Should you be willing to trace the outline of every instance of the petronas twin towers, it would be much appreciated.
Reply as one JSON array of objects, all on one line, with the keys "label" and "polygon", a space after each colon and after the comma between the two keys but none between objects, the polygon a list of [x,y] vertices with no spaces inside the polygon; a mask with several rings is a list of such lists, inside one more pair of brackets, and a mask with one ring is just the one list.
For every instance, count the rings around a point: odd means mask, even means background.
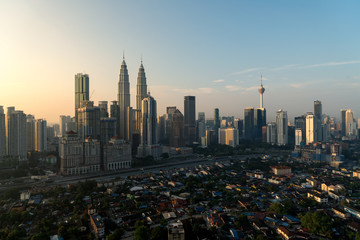
[{"label": "petronas twin towers", "polygon": [[[118,91],[119,115],[119,125],[118,123],[119,128],[118,133],[121,138],[130,141],[132,133],[132,120],[133,118],[132,113],[132,109],[130,106],[130,88],[129,77],[126,63],[124,57],[121,65],[118,86]],[[135,128],[139,131],[141,119],[141,103],[144,98],[147,97],[147,89],[146,78],[144,68],[141,60],[141,63],[138,74],[137,82],[136,109],[137,109],[136,113],[136,123],[137,123]]]}]

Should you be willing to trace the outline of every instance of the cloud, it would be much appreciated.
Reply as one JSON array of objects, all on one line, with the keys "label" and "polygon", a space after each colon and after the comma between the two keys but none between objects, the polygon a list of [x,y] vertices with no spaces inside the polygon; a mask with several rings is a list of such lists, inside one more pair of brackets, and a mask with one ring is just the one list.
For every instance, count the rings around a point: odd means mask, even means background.
[{"label": "cloud", "polygon": [[297,67],[301,66],[301,64],[289,64],[291,65],[286,65],[274,68],[269,69],[272,71],[281,71],[291,69],[293,69]]},{"label": "cloud", "polygon": [[254,86],[250,87],[243,89],[246,91],[253,91],[258,89],[260,87],[258,86]]},{"label": "cloud", "polygon": [[219,80],[213,80],[214,83],[220,83],[226,81],[222,79],[217,79]]},{"label": "cloud", "polygon": [[215,92],[215,89],[213,88],[179,88],[169,87],[169,90],[175,92],[185,94],[197,95],[198,94],[210,94]]},{"label": "cloud", "polygon": [[298,88],[303,88],[311,84],[312,83],[306,82],[302,82],[304,83],[295,83],[289,84],[290,87],[300,89]]},{"label": "cloud", "polygon": [[245,69],[241,71],[233,73],[233,75],[239,75],[248,73],[264,69],[265,68],[248,68],[250,69]]},{"label": "cloud", "polygon": [[212,88],[198,88],[199,91],[203,93],[210,94],[214,92],[214,89]]},{"label": "cloud", "polygon": [[[233,73],[233,75],[239,75],[257,71],[261,70],[266,71],[282,71],[286,70],[303,69],[307,69],[323,67],[337,66],[353,64],[360,64],[360,60],[352,60],[354,61],[334,62],[329,62],[314,64],[309,65],[303,64],[290,64],[282,66],[272,68],[258,67],[253,68],[245,69],[241,71]],[[265,78],[262,79],[265,80]]]},{"label": "cloud", "polygon": [[271,68],[268,70],[273,71],[279,71],[295,69],[307,69],[323,67],[337,66],[353,64],[359,64],[360,62],[359,60],[354,60],[354,61],[336,62],[330,62],[315,64],[310,65],[298,64],[294,64],[286,65],[274,68]]},{"label": "cloud", "polygon": [[344,65],[355,64],[359,64],[360,62],[360,61],[356,60],[356,61],[337,62],[330,62],[318,64],[308,65],[303,66],[300,68],[315,68],[319,67],[336,66]]},{"label": "cloud", "polygon": [[241,87],[232,85],[228,85],[224,87],[227,89],[225,90],[232,91],[230,92],[241,90]]}]

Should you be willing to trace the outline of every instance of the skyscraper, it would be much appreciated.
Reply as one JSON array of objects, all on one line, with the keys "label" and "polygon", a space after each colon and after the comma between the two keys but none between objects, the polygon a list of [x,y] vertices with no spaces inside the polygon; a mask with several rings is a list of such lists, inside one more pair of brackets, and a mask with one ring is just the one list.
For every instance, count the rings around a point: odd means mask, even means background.
[{"label": "skyscraper", "polygon": [[89,137],[100,140],[100,109],[99,107],[95,107],[92,101],[85,101],[84,106],[78,109],[78,127],[80,140],[83,141]]},{"label": "skyscraper", "polygon": [[27,152],[30,152],[35,150],[35,117],[32,115],[28,114],[26,117],[26,146]]},{"label": "skyscraper", "polygon": [[236,118],[234,121],[234,128],[238,129],[239,136],[239,140],[242,136],[243,134],[243,124],[244,126],[243,120]]},{"label": "skyscraper", "polygon": [[352,137],[357,135],[357,131],[356,122],[354,120],[354,114],[352,110],[350,109],[349,108],[346,112],[346,136]]},{"label": "skyscraper", "polygon": [[272,122],[267,124],[267,143],[269,143],[273,145],[277,143],[277,124],[274,122]]},{"label": "skyscraper", "polygon": [[109,117],[108,110],[108,102],[106,101],[99,101],[99,105],[98,103],[100,110],[100,116],[101,118],[105,118]]},{"label": "skyscraper", "polygon": [[0,106],[0,157],[2,157],[6,155],[6,135],[5,120],[5,116],[3,106]]},{"label": "skyscraper", "polygon": [[256,108],[254,112],[254,124],[255,138],[260,139],[262,138],[262,127],[265,126],[266,126],[266,109],[264,108]]},{"label": "skyscraper", "polygon": [[346,136],[346,113],[347,109],[341,109],[340,112],[341,128],[341,134],[342,136]]},{"label": "skyscraper", "polygon": [[263,87],[262,80],[262,74],[261,77],[261,84],[259,89],[258,90],[260,94],[260,108],[263,108],[263,93],[265,92],[265,88]]},{"label": "skyscraper", "polygon": [[316,118],[322,120],[322,105],[321,101],[317,100],[315,101],[314,102],[314,114]]},{"label": "skyscraper", "polygon": [[201,142],[201,138],[206,136],[206,127],[205,118],[205,114],[204,112],[200,112],[198,113],[197,128],[197,141],[200,142]]},{"label": "skyscraper", "polygon": [[16,111],[14,107],[8,107],[7,114],[6,119],[7,117],[6,124],[6,130],[7,142],[6,140],[7,148],[7,155],[19,158],[19,160],[26,159],[27,155],[26,146],[26,115],[21,111]]},{"label": "skyscraper", "polygon": [[184,117],[182,113],[177,109],[176,109],[174,113],[172,115],[171,126],[170,140],[170,146],[173,147],[181,147],[185,145],[184,140]]},{"label": "skyscraper", "polygon": [[136,110],[139,110],[137,111],[136,112],[136,125],[135,127],[136,131],[140,132],[141,130],[141,116],[142,116],[141,112],[142,106],[141,106],[143,98],[147,97],[147,86],[145,73],[142,61],[141,60],[141,65],[140,65],[137,79],[137,83],[136,87],[137,91],[136,100]]},{"label": "skyscraper", "polygon": [[254,137],[254,109],[253,107],[249,107],[244,109],[244,132],[245,138],[249,139],[253,139]]},{"label": "skyscraper", "polygon": [[129,118],[130,98],[130,90],[129,77],[127,68],[124,57],[123,60],[120,70],[120,72],[118,86],[118,91],[119,113],[120,116],[119,121],[119,134],[120,138],[126,140],[130,140],[129,138],[130,132],[129,134],[130,128],[129,129],[130,123],[128,122]]},{"label": "skyscraper", "polygon": [[184,99],[184,130],[185,144],[187,145],[191,145],[196,139],[196,131],[195,112],[195,96],[185,96]]},{"label": "skyscraper", "polygon": [[77,113],[77,109],[81,107],[81,102],[88,100],[89,100],[89,78],[88,74],[85,74],[79,73],[75,75],[75,123],[77,124],[78,117]]},{"label": "skyscraper", "polygon": [[277,135],[277,144],[280,145],[287,145],[288,143],[288,122],[287,111],[284,111],[281,109],[277,111],[276,116]]},{"label": "skyscraper", "polygon": [[47,149],[47,121],[42,119],[37,119],[35,122],[35,151],[42,152],[46,151]]},{"label": "skyscraper", "polygon": [[119,113],[120,109],[119,108],[118,101],[112,101],[110,107],[110,117],[116,119],[116,133],[118,136],[118,138],[120,134],[119,129],[120,116]]},{"label": "skyscraper", "polygon": [[141,111],[142,115],[141,120],[142,118],[141,127],[141,143],[138,148],[137,157],[145,157],[149,155],[154,157],[156,159],[160,157],[161,151],[160,147],[157,143],[157,107],[155,99],[149,95],[142,100],[142,106]]},{"label": "skyscraper", "polygon": [[215,136],[215,140],[217,144],[218,141],[218,130],[220,127],[220,121],[219,110],[220,109],[216,108],[214,110],[214,124]]},{"label": "skyscraper", "polygon": [[322,123],[322,105],[321,101],[317,100],[315,101],[314,102],[314,115],[316,119],[317,123],[316,124],[317,130],[316,128],[317,136],[317,141],[321,141],[323,140]]},{"label": "skyscraper", "polygon": [[142,101],[146,96],[147,98],[147,86],[145,73],[142,61],[141,60],[141,65],[140,65],[137,79],[137,83],[136,90],[137,88],[136,103],[136,109],[141,110],[142,108]]},{"label": "skyscraper", "polygon": [[317,123],[315,115],[311,113],[308,113],[306,117],[306,144],[313,143],[313,142],[317,142],[317,131],[316,133],[317,127]]},{"label": "skyscraper", "polygon": [[301,129],[302,142],[306,142],[306,118],[304,115],[302,116],[295,117],[294,121],[295,123],[295,129]]}]

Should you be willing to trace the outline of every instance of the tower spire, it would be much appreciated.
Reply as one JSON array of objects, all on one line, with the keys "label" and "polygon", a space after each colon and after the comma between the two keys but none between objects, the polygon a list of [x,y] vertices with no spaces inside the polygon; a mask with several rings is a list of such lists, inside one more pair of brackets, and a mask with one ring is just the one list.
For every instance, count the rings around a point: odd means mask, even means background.
[{"label": "tower spire", "polygon": [[125,60],[124,53],[124,49],[123,52],[123,60]]},{"label": "tower spire", "polygon": [[260,108],[263,108],[263,93],[265,92],[265,88],[263,87],[262,80],[262,73],[261,76],[261,84],[259,89],[258,90],[260,94]]}]

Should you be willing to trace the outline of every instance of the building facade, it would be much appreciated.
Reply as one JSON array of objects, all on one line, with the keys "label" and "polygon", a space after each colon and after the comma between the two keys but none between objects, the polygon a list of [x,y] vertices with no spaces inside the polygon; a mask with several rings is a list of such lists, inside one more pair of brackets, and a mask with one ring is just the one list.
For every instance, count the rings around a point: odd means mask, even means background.
[{"label": "building facade", "polygon": [[17,158],[20,160],[24,160],[27,158],[26,143],[26,115],[21,111],[16,111],[14,107],[8,107],[7,111],[6,122],[6,135],[7,155],[9,156]]},{"label": "building facade", "polygon": [[77,110],[79,109],[77,108],[83,107],[81,105],[83,101],[88,101],[89,99],[89,78],[88,74],[85,74],[79,73],[75,75],[75,123],[77,123],[78,118],[77,114],[78,114]]},{"label": "building facade", "polygon": [[196,129],[195,112],[196,114],[195,105],[195,96],[185,96],[184,99],[184,133],[185,143],[186,145],[190,145],[194,142],[196,141]]},{"label": "building facade", "polygon": [[276,116],[277,134],[277,144],[280,145],[287,145],[288,143],[288,122],[287,111],[284,111],[281,109],[277,111]]},{"label": "building facade", "polygon": [[118,137],[119,136],[114,136],[116,137],[111,138],[109,142],[104,146],[104,160],[105,170],[108,170],[113,171],[125,168],[130,168],[132,159],[131,152],[131,145]]},{"label": "building facade", "polygon": [[125,61],[125,59],[123,59],[120,70],[118,86],[118,91],[119,113],[119,135],[121,139],[127,140],[129,141],[131,137],[131,131],[129,119],[130,98],[130,88],[129,77],[127,67]]}]

